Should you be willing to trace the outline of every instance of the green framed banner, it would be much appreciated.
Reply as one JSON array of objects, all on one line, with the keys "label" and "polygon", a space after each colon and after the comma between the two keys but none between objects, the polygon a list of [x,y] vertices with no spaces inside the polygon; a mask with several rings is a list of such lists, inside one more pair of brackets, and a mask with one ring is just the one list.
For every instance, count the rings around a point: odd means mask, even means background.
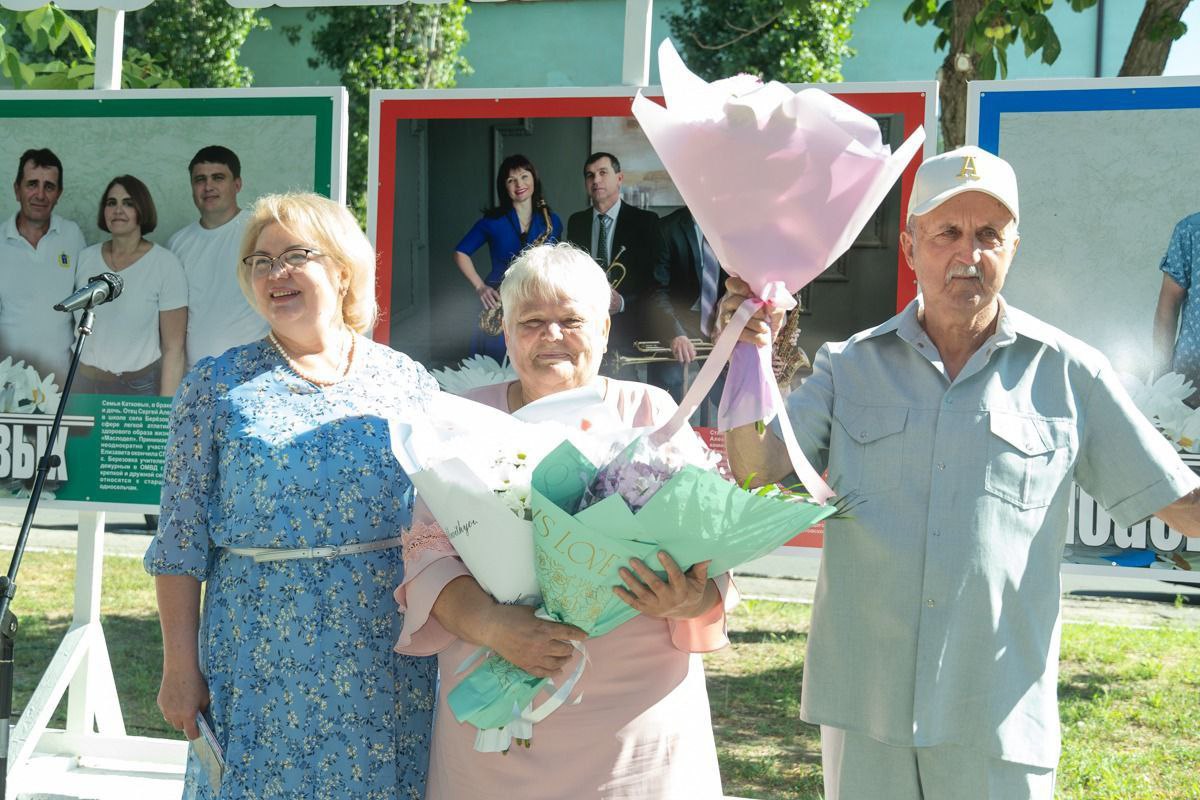
[{"label": "green framed banner", "polygon": [[[217,354],[198,343],[221,342],[216,351],[259,338],[266,328],[238,289],[235,258],[246,210],[263,194],[308,190],[344,203],[348,136],[347,94],[340,87],[220,90],[133,90],[78,92],[0,91],[0,168],[13,177],[13,195],[0,212],[0,505],[24,505],[58,403],[77,318],[50,307],[99,272],[116,270],[125,280],[125,292],[111,305],[97,310],[96,333],[85,345],[83,364],[65,410],[64,427],[54,450],[60,462],[49,472],[44,504],[68,509],[149,512],[157,510],[171,396],[178,381],[167,377],[166,352],[178,355],[181,336],[186,342],[185,370],[201,356]],[[117,215],[109,226],[105,203],[114,203],[114,178],[133,208],[142,238],[151,243],[134,262],[118,263],[105,242],[121,233],[126,221]],[[232,166],[205,157],[193,170],[193,158],[213,147],[235,155]],[[231,189],[204,189],[205,172],[218,172]],[[233,216],[213,225],[210,203],[221,201]],[[241,305],[239,323],[233,326],[217,310]],[[30,150],[42,152],[36,163],[22,156]],[[178,308],[188,306],[185,335]],[[45,166],[47,150],[62,167]]]}]

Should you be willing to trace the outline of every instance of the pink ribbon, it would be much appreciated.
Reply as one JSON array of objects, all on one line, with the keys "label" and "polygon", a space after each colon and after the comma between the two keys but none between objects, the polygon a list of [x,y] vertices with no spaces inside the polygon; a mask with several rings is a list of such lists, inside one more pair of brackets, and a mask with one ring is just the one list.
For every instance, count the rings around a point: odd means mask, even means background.
[{"label": "pink ribbon", "polygon": [[[730,362],[737,347],[748,348],[753,346],[737,341],[752,317],[762,307],[790,310],[797,304],[781,281],[767,283],[760,297],[751,297],[742,302],[716,340],[706,361],[672,417],[649,437],[652,444],[661,444],[673,436],[692,415],[713,387],[726,363]],[[727,386],[722,402],[722,413],[730,406],[726,422],[737,419],[748,410],[763,408],[759,398],[765,388],[767,395],[766,422],[778,415],[781,427],[784,445],[797,476],[816,502],[823,504],[836,495],[807,460],[795,437],[770,361],[771,348],[767,345],[749,356],[758,360],[759,368],[750,371],[757,374],[757,386],[751,377],[743,385]],[[726,430],[739,424],[748,424],[763,417],[755,416],[750,419],[742,419],[736,424],[724,424],[719,427]]]}]

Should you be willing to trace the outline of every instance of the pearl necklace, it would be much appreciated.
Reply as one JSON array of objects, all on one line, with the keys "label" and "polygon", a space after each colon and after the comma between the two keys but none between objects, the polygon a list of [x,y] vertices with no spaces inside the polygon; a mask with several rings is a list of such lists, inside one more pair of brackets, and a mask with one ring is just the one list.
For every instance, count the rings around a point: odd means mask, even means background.
[{"label": "pearl necklace", "polygon": [[284,360],[289,370],[302,379],[320,387],[328,387],[336,384],[345,378],[348,373],[353,360],[355,348],[355,335],[350,332],[348,344],[344,337],[337,361],[336,377],[332,379],[317,378],[302,368],[276,337],[274,331],[269,331],[268,336],[269,340],[275,349]]}]

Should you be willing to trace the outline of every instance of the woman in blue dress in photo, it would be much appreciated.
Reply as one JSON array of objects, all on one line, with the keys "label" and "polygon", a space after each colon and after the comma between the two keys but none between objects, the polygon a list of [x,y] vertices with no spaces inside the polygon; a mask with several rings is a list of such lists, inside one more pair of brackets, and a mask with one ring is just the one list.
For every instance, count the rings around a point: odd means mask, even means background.
[{"label": "woman in blue dress in photo", "polygon": [[174,401],[165,461],[159,532],[145,556],[146,569],[154,574],[164,642],[164,663],[159,705],[167,722],[195,739],[197,712],[205,713],[228,762],[219,787],[211,784],[193,745],[188,754],[185,798],[357,798],[361,800],[420,800],[424,793],[437,660],[397,655],[392,648],[402,626],[391,595],[403,576],[399,534],[410,521],[412,486],[391,452],[388,419],[409,420],[426,410],[438,388],[434,380],[411,359],[367,338],[375,320],[374,251],[347,210],[314,194],[262,197],[247,224],[236,279],[271,328],[267,338],[200,361],[186,377]]},{"label": "woman in blue dress in photo", "polygon": [[[475,290],[485,311],[492,311],[490,332],[483,328],[485,317],[481,317],[481,324],[475,328],[471,342],[471,353],[487,355],[500,362],[507,356],[504,338],[500,330],[499,295],[498,288],[510,263],[522,250],[531,245],[558,242],[563,228],[560,218],[551,211],[543,196],[542,187],[535,165],[523,155],[515,154],[504,159],[498,170],[496,180],[497,206],[485,212],[458,244],[453,255],[455,263]],[[486,243],[489,247],[492,268],[485,279],[480,277],[470,256]]]}]

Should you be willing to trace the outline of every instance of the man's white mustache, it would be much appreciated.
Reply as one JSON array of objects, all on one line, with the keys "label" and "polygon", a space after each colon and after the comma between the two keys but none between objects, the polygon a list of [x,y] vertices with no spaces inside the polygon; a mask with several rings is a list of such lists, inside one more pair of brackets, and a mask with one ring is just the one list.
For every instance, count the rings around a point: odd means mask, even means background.
[{"label": "man's white mustache", "polygon": [[980,277],[980,269],[975,265],[961,265],[950,268],[952,269],[946,273],[945,283],[947,284],[952,280],[956,278],[976,278]]}]

